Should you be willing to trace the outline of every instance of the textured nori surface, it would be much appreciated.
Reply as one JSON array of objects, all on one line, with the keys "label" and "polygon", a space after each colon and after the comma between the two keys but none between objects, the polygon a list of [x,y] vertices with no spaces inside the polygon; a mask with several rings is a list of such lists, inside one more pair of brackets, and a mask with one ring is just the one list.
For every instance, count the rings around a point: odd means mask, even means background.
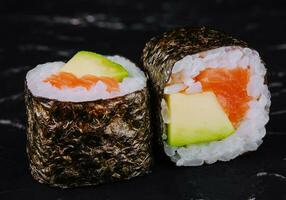
[{"label": "textured nori surface", "polygon": [[153,111],[152,114],[152,126],[156,137],[160,147],[163,147],[162,134],[166,132],[166,128],[161,115],[161,102],[163,95],[164,88],[171,74],[172,68],[175,63],[186,56],[213,49],[225,46],[236,46],[247,47],[247,44],[243,41],[234,38],[218,31],[205,27],[195,27],[193,28],[179,28],[164,33],[160,36],[152,38],[146,45],[143,51],[142,60],[144,69],[149,77],[149,85],[152,102],[151,106]]},{"label": "textured nori surface", "polygon": [[26,110],[28,118],[27,131],[27,150],[32,176],[40,182],[64,188],[71,187],[93,185],[127,179],[148,173],[150,169],[151,161],[151,151],[150,142],[151,138],[148,99],[148,92],[146,88],[142,90],[124,96],[106,100],[100,100],[80,103],[66,102],[62,102],[33,96],[26,86],[25,93]]}]

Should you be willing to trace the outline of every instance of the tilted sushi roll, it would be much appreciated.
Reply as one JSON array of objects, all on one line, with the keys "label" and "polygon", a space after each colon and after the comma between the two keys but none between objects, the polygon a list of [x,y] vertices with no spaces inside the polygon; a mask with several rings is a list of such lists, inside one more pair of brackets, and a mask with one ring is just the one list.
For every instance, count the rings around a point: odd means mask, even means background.
[{"label": "tilted sushi roll", "polygon": [[127,59],[119,56],[110,56],[106,57],[92,52],[81,51],[66,63],[62,62],[53,62],[39,65],[27,73],[26,82],[25,100],[28,119],[27,130],[27,150],[32,176],[40,182],[64,188],[79,186],[93,185],[127,179],[148,173],[151,163],[149,106],[148,101],[149,96],[146,86],[146,78],[143,72]]},{"label": "tilted sushi roll", "polygon": [[257,51],[248,48],[246,43],[209,28],[180,28],[165,33],[161,36],[153,38],[147,43],[144,49],[142,58],[144,67],[150,78],[151,98],[154,102],[153,108],[156,112],[153,120],[157,135],[166,155],[179,166],[197,166],[205,163],[209,164],[219,161],[228,161],[247,151],[253,151],[257,149],[266,133],[265,126],[269,119],[270,95],[268,88],[265,82],[266,69]]}]

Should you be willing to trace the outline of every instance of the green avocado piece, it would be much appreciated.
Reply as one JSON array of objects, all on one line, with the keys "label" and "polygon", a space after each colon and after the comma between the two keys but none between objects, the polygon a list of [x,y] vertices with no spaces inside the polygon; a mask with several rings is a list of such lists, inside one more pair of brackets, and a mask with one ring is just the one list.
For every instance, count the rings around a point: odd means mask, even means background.
[{"label": "green avocado piece", "polygon": [[121,65],[112,61],[105,57],[99,54],[93,52],[85,51],[80,51],[74,55],[61,69],[60,71],[63,72],[68,72],[73,74],[78,77],[81,77],[85,75],[89,75],[109,77],[115,78],[119,81],[121,81],[126,77],[128,77],[128,71]]},{"label": "green avocado piece", "polygon": [[169,108],[170,122],[168,125],[168,132],[167,143],[172,146],[182,146],[191,144],[204,143],[223,139],[234,133],[235,130],[233,126],[228,117],[222,108],[213,92],[202,92],[204,93],[190,94],[185,94],[179,93],[175,94],[171,94],[167,96],[167,103]]}]

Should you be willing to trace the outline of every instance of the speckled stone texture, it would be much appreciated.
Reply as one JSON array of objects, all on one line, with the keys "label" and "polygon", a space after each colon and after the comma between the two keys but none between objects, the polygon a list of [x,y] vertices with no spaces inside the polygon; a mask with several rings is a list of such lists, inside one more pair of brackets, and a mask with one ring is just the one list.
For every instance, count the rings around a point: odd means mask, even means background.
[{"label": "speckled stone texture", "polygon": [[27,88],[25,97],[27,108],[28,123],[27,130],[27,150],[32,176],[40,182],[64,188],[71,187],[93,185],[127,179],[148,173],[151,165],[151,138],[148,101],[148,93],[146,87],[144,89],[124,96],[106,100],[100,100],[80,103],[66,102],[60,102],[56,100],[34,97]]}]

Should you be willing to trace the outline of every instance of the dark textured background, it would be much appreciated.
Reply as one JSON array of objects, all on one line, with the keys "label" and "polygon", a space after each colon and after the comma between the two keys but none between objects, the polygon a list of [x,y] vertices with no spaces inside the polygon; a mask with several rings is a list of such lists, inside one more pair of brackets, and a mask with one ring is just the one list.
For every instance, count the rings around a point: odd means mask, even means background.
[{"label": "dark textured background", "polygon": [[[0,78],[1,82],[0,101],[0,199],[55,199],[59,200],[72,199],[202,199],[246,199],[250,200],[267,199],[286,199],[286,71],[285,67],[286,45],[286,6],[283,0],[279,1],[246,1],[221,0],[211,1],[204,0],[194,1],[127,1],[120,0],[116,1],[105,0],[95,1],[80,0],[76,1],[67,0],[59,1],[34,1],[0,0]],[[23,97],[23,85],[26,72],[37,64],[57,60],[66,60],[75,52],[82,49],[95,51],[105,54],[120,54],[139,64],[139,58],[145,42],[153,36],[174,27],[208,25],[245,40],[254,48],[258,50],[267,65],[269,74],[269,85],[272,95],[271,119],[267,127],[267,136],[258,151],[249,153],[227,163],[221,162],[207,166],[190,168],[176,167],[169,163],[155,162],[154,171],[151,175],[134,179],[128,182],[123,182],[107,185],[66,190],[55,189],[35,182],[29,174],[25,149],[25,115]]]}]

